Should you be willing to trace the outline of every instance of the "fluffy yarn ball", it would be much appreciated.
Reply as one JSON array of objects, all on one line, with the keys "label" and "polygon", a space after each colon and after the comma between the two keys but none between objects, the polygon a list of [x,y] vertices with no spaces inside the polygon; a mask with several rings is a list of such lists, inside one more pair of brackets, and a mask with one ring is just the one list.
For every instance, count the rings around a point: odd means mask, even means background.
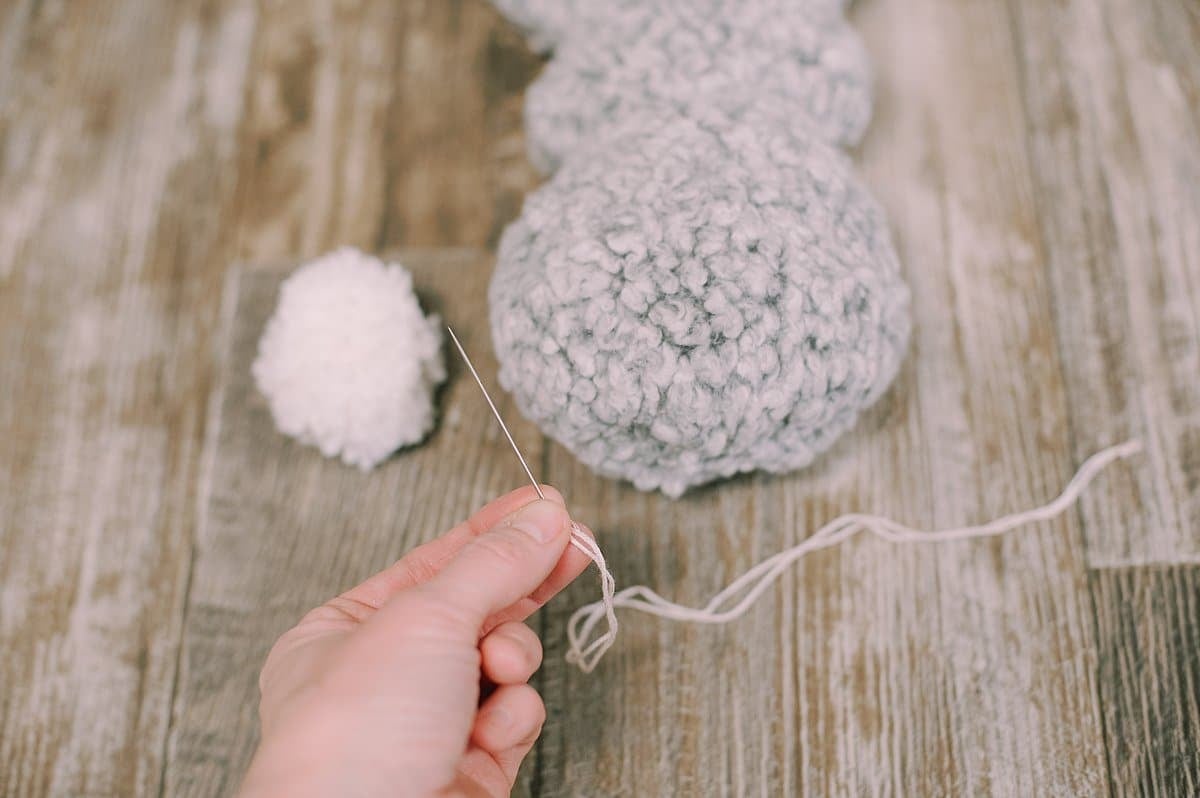
[{"label": "fluffy yarn ball", "polygon": [[500,382],[514,394],[523,413],[599,472],[677,497],[689,486],[749,470],[787,471],[806,465],[854,422],[860,410],[879,395],[896,373],[908,334],[908,298],[880,208],[852,175],[845,156],[816,137],[759,119],[714,129],[694,119],[671,116],[635,121],[563,166],[547,185],[527,199],[522,216],[504,234],[490,294],[493,336],[501,365]]},{"label": "fluffy yarn ball", "polygon": [[492,330],[503,383],[524,413],[596,471],[674,496],[713,479],[760,469],[779,473],[805,466],[833,443],[886,388],[897,372],[909,335],[909,299],[883,215],[837,147],[858,142],[870,117],[869,71],[863,48],[843,17],[843,0],[494,0],[541,45],[555,50],[555,57],[527,95],[526,120],[531,159],[554,176],[527,199],[521,215],[503,235],[490,292]]},{"label": "fluffy yarn ball", "polygon": [[433,390],[445,377],[440,324],[436,316],[425,317],[414,293],[410,274],[400,264],[389,264],[351,248],[342,248],[301,266],[281,284],[278,304],[262,335],[252,373],[280,431],[363,470],[373,468],[400,447],[421,441],[434,425]]},{"label": "fluffy yarn ball", "polygon": [[[614,41],[602,34],[568,38],[527,94],[525,120],[530,159],[542,172],[552,172],[567,156],[610,126],[647,110],[668,107],[684,116],[717,111],[736,120],[750,107],[769,103],[782,109],[825,140],[838,145],[855,145],[866,129],[871,113],[869,62],[859,39],[840,14],[815,13],[803,4],[737,0],[693,0],[689,3],[634,3],[609,7],[609,14],[621,16],[621,35]],[[709,13],[697,13],[694,5],[716,5]],[[725,13],[733,1],[739,2],[737,13]]]}]

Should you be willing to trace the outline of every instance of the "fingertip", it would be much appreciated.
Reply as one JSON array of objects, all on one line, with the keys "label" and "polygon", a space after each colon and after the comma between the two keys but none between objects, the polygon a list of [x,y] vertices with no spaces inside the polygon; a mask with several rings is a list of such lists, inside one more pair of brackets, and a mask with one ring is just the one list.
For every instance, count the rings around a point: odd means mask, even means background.
[{"label": "fingertip", "polygon": [[571,521],[563,506],[552,501],[539,499],[524,506],[506,520],[508,525],[527,534],[539,543],[550,543],[562,535],[570,526]]},{"label": "fingertip", "polygon": [[553,571],[569,543],[570,519],[563,507],[549,500],[535,500],[502,519],[487,531],[480,534],[469,544],[428,584],[441,592],[445,599],[466,609],[481,624],[488,617],[531,595]]},{"label": "fingertip", "polygon": [[486,634],[479,644],[484,675],[497,685],[526,683],[541,665],[543,657],[542,643],[534,631],[522,622],[508,622],[498,626]]},{"label": "fingertip", "polygon": [[565,508],[566,504],[564,497],[559,490],[551,485],[545,484],[541,484],[540,488],[545,499],[556,503]]},{"label": "fingertip", "polygon": [[[473,514],[466,523],[473,534],[478,535],[494,527],[504,519],[527,505],[540,499],[537,489],[532,485],[525,485],[493,500]],[[565,501],[561,493],[551,485],[540,486],[546,500],[565,508]]]},{"label": "fingertip", "polygon": [[532,742],[540,732],[546,717],[545,705],[537,691],[527,684],[501,686],[488,698],[481,709],[472,732],[473,741],[485,750],[495,753],[506,751],[520,745]]}]

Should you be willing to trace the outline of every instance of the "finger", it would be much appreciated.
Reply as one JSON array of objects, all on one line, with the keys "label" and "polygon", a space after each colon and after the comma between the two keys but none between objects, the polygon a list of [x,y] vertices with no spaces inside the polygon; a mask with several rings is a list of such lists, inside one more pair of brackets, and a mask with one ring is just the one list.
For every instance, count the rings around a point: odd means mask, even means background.
[{"label": "finger", "polygon": [[[527,597],[521,599],[509,607],[488,619],[483,628],[485,634],[498,625],[511,621],[524,621],[567,586],[589,567],[592,561],[589,557],[573,545],[569,545],[551,573],[544,582]],[[582,532],[594,539],[594,535],[589,528],[582,524],[578,524]]]},{"label": "finger", "polygon": [[428,597],[460,611],[464,622],[476,635],[486,619],[534,592],[553,571],[568,544],[570,520],[564,508],[555,502],[538,500],[526,505],[471,542],[435,576],[424,585]]},{"label": "finger", "polygon": [[[476,512],[466,522],[477,536],[495,527],[507,517],[540,497],[531,484],[513,491],[493,501]],[[562,507],[566,506],[564,498],[556,488],[548,485],[539,486],[546,500],[551,501]]]},{"label": "finger", "polygon": [[458,765],[458,773],[454,782],[445,790],[446,794],[465,797],[485,796],[496,798],[509,795],[515,783],[515,774],[511,779],[494,756],[476,745],[468,745]]},{"label": "finger", "polygon": [[[339,596],[346,602],[364,606],[367,611],[377,609],[402,590],[427,581],[439,572],[468,543],[522,507],[537,499],[537,493],[531,485],[511,492],[494,500],[441,536],[412,550],[391,566]],[[543,484],[542,490],[547,499],[565,507],[564,497],[554,488]]]},{"label": "finger", "polygon": [[497,685],[525,684],[542,663],[543,654],[541,642],[536,633],[522,622],[509,622],[496,627],[481,640],[479,647],[481,655],[481,665],[484,675]]},{"label": "finger", "polygon": [[545,708],[540,696],[533,688],[526,684],[501,686],[483,705],[476,719],[471,738],[474,743],[500,761],[500,756],[505,754],[507,759],[515,759],[510,778],[515,777],[516,767],[535,741],[545,720]]}]

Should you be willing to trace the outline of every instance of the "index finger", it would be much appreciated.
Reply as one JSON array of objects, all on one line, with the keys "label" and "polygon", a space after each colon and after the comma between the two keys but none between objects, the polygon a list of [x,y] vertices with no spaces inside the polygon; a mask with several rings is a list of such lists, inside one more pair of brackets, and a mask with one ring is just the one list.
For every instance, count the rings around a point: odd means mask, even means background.
[{"label": "index finger", "polygon": [[[483,626],[481,634],[486,634],[497,626],[510,621],[523,621],[560,592],[584,571],[593,561],[574,545],[569,545],[549,576],[534,592],[502,611],[491,616]],[[594,533],[585,525],[577,523],[580,531],[594,539]]]}]

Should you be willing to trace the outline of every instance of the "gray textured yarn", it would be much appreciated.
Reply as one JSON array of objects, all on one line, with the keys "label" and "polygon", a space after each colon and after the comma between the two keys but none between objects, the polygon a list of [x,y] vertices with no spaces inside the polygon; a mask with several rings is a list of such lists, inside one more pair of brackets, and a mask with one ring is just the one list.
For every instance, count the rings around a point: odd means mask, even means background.
[{"label": "gray textured yarn", "polygon": [[[827,141],[848,146],[858,141],[868,124],[871,109],[869,64],[859,39],[840,14],[816,13],[809,4],[776,0],[661,0],[637,3],[626,2],[607,9],[622,21],[609,28],[596,19],[589,28],[567,37],[526,97],[526,127],[532,162],[545,172],[554,171],[566,156],[609,126],[639,112],[665,106],[687,115],[711,108],[739,118],[747,107],[768,102],[798,117],[803,116]],[[604,3],[588,6],[592,15],[607,8]]]},{"label": "gray textured yarn", "polygon": [[674,496],[697,484],[757,468],[779,473],[805,466],[832,443],[892,381],[910,333],[908,298],[882,211],[857,179],[838,145],[858,141],[870,114],[866,61],[835,0],[617,0],[605,4],[576,0],[495,0],[500,7],[557,53],[543,76],[531,89],[526,114],[531,153],[556,174],[527,198],[521,217],[504,232],[490,294],[492,327],[503,386],[513,393],[522,412],[600,473]]},{"label": "gray textured yarn", "polygon": [[841,15],[849,0],[717,0],[598,0],[493,0],[493,4],[513,23],[523,29],[531,46],[540,52],[549,52],[570,36],[577,34],[619,44],[621,39],[633,32],[649,18],[666,11],[698,18],[706,16],[720,16],[719,25],[754,3],[755,9],[786,13],[798,10],[808,15]]}]

